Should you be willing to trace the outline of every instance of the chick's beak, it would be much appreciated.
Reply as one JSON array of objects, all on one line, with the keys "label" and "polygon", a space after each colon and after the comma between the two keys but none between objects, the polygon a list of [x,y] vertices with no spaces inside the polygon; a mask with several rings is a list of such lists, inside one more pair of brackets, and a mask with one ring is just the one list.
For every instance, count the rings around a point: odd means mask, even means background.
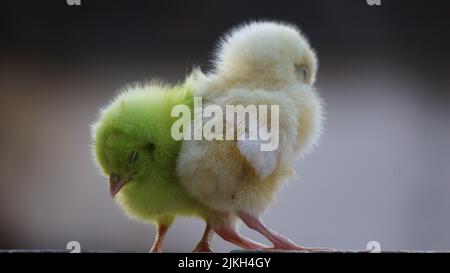
[{"label": "chick's beak", "polygon": [[110,186],[110,193],[113,198],[114,198],[121,189],[129,180],[127,177],[116,180],[113,176],[112,174],[109,178]]}]

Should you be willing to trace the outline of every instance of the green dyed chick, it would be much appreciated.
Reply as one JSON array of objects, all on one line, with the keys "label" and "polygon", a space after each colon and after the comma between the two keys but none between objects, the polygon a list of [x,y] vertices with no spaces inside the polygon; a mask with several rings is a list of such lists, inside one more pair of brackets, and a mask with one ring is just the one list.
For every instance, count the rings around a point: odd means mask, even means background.
[{"label": "green dyed chick", "polygon": [[[140,87],[136,86],[129,88],[114,99],[111,104],[102,111],[98,120],[93,126],[93,150],[95,159],[103,173],[109,177],[111,196],[115,198],[128,214],[142,220],[152,222],[158,226],[158,235],[151,251],[161,251],[164,234],[172,223],[177,215],[194,215],[204,219],[210,213],[208,209],[196,201],[183,190],[174,171],[177,157],[181,143],[171,137],[171,128],[173,121],[171,114],[172,106],[180,104],[185,104],[191,107],[192,99],[189,84],[171,87],[154,84]],[[208,251],[209,246],[203,243],[195,250],[200,251]]]}]

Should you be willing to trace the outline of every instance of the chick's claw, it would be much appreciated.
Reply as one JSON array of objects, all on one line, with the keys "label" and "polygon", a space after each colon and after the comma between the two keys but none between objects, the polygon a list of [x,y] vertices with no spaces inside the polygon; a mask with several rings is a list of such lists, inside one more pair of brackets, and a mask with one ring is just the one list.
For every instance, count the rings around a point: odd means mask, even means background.
[{"label": "chick's claw", "polygon": [[310,252],[331,252],[336,250],[329,248],[308,248],[300,246],[296,244],[286,237],[272,230],[265,225],[260,218],[249,213],[245,212],[240,212],[239,215],[240,219],[250,228],[256,231],[268,239],[273,245],[273,247],[264,249],[269,250],[288,250]]},{"label": "chick's claw", "polygon": [[201,244],[199,243],[196,247],[192,252],[197,253],[210,253],[215,252],[210,248],[209,244],[203,244],[205,243]]},{"label": "chick's claw", "polygon": [[324,253],[330,252],[334,252],[337,250],[333,248],[311,248],[299,246],[297,245],[295,248],[291,249],[278,248],[274,246],[265,249],[263,250],[277,252],[277,251],[298,252],[305,252],[309,253],[314,252],[326,252]]},{"label": "chick's claw", "polygon": [[249,239],[241,235],[236,231],[234,227],[219,227],[214,229],[217,234],[225,240],[238,246],[244,249],[250,249],[259,250],[267,248],[267,246],[256,242]]},{"label": "chick's claw", "polygon": [[210,247],[210,242],[214,232],[212,228],[208,223],[205,228],[205,230],[202,237],[200,241],[197,245],[193,251],[194,252],[213,252],[213,251]]}]

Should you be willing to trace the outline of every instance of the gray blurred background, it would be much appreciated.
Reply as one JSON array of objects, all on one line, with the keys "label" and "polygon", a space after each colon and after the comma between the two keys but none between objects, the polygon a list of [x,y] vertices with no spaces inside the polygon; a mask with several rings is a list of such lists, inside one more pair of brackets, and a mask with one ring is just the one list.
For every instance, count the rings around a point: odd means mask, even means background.
[{"label": "gray blurred background", "polygon": [[[296,24],[304,31],[317,51],[320,61],[318,87],[327,104],[326,131],[321,144],[312,154],[295,164],[300,177],[282,188],[277,201],[265,215],[265,221],[276,230],[307,246],[329,246],[341,249],[364,249],[368,241],[379,241],[383,249],[450,250],[450,5],[448,1],[383,1],[380,7],[368,7],[365,0],[253,1],[116,1],[82,0],[81,7],[69,7],[64,0],[41,1],[2,1],[0,12],[0,248],[64,248],[68,241],[77,240],[84,249],[131,251],[148,251],[154,238],[154,228],[128,219],[110,197],[106,180],[98,172],[90,157],[90,126],[100,108],[125,84],[157,77],[173,82],[180,81],[195,64],[208,70],[208,60],[219,36],[237,24],[254,19],[275,19]],[[169,251],[190,251],[200,237],[204,225],[197,219],[179,218],[169,234],[165,249]],[[218,251],[229,251],[233,246],[215,237],[213,247]],[[261,237],[242,227],[242,233],[263,242]]]}]

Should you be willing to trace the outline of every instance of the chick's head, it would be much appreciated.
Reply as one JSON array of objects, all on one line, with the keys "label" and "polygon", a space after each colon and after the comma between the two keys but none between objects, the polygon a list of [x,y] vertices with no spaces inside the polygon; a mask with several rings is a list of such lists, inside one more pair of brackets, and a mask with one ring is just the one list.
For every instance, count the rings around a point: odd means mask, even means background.
[{"label": "chick's head", "polygon": [[284,86],[301,82],[305,84],[312,85],[315,81],[318,63],[316,55],[306,38],[302,34],[299,29],[292,25],[282,23],[264,22],[255,22],[235,28],[227,35],[223,37],[217,51],[215,62],[215,74],[231,81],[238,82],[246,87],[251,87],[271,89],[283,88]]},{"label": "chick's head", "polygon": [[165,90],[147,90],[139,88],[122,93],[113,102],[102,111],[99,118],[93,127],[93,152],[95,160],[103,173],[109,177],[110,193],[114,197],[127,185],[143,183],[156,183],[156,181],[164,181],[164,177],[168,174],[171,165],[175,164],[179,144],[170,137],[170,128],[172,123],[170,115],[170,99],[166,98],[172,93]]}]

